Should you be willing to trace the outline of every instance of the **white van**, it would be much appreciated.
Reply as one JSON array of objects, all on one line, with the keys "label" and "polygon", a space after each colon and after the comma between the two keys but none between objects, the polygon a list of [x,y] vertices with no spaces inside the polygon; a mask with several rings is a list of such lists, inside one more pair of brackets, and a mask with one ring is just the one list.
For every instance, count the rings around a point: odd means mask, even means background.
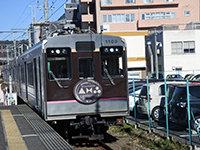
[{"label": "white van", "polygon": [[[149,83],[149,92],[150,110],[150,114],[154,120],[158,121],[159,117],[160,108],[161,106],[164,107],[165,101],[165,83],[163,82],[152,82],[154,83]],[[148,114],[148,105],[147,88],[147,84],[144,84],[141,89],[141,91],[139,95],[139,98],[137,104],[137,112],[140,114],[144,114],[144,115]],[[175,84],[179,83],[175,81],[171,81],[166,83],[168,87],[169,84]]]},{"label": "white van", "polygon": [[[134,112],[134,108],[135,104],[134,101],[134,97],[133,93],[130,93],[129,96],[129,108],[130,112]],[[137,103],[139,99],[139,95],[141,90],[141,88],[139,88],[135,90],[135,102]]]}]

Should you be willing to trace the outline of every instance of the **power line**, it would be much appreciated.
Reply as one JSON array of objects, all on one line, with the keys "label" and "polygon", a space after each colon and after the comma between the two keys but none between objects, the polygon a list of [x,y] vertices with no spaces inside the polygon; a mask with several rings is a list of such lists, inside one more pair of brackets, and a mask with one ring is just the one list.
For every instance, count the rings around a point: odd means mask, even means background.
[{"label": "power line", "polygon": [[[18,20],[13,27],[14,28],[21,19],[25,12],[28,7],[28,5],[35,1],[36,0],[34,0],[30,2],[25,8]],[[21,24],[20,23],[20,25],[21,25]]]},{"label": "power line", "polygon": [[49,16],[49,20],[61,7],[69,0],[66,0],[55,12],[54,10],[54,14],[53,12],[50,17]]},{"label": "power line", "polygon": [[[52,0],[52,4],[49,8],[48,10],[52,9],[51,10],[56,7],[54,6],[57,1],[57,0],[54,1]],[[44,18],[44,14],[43,14],[38,21],[42,20]],[[65,0],[67,1],[69,0]],[[61,4],[61,6],[62,6],[62,5]],[[50,18],[50,17],[49,16],[49,18]]]}]

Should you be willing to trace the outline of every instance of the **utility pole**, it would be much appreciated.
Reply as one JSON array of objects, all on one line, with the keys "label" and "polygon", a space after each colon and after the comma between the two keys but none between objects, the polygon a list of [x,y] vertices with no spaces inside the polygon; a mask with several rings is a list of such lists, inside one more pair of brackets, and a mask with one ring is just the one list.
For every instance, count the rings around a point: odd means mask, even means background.
[{"label": "utility pole", "polygon": [[14,40],[14,59],[17,55],[17,51],[16,42],[16,37]]},{"label": "utility pole", "polygon": [[157,49],[157,37],[156,28],[154,29],[155,35],[155,66],[156,74],[156,78],[157,80],[159,76],[158,75],[158,62]]},{"label": "utility pole", "polygon": [[[49,17],[48,4],[48,0],[44,0],[44,7],[45,19],[45,23],[48,24],[49,22]],[[47,26],[46,29],[46,38],[49,33],[49,26]]]},{"label": "utility pole", "polygon": [[49,17],[48,4],[48,0],[44,0],[44,10],[45,18],[45,22],[48,22],[49,21]]}]

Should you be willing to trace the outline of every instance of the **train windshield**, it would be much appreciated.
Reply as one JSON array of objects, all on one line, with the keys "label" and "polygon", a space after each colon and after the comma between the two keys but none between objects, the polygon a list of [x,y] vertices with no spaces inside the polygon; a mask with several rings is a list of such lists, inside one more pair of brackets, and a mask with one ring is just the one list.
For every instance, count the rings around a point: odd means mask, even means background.
[{"label": "train windshield", "polygon": [[72,77],[71,64],[71,50],[68,48],[50,48],[48,49],[47,50],[47,60],[48,78],[49,80],[53,80],[54,78],[58,78],[62,79],[62,78],[66,79],[66,78],[70,79]]},{"label": "train windshield", "polygon": [[109,77],[107,78],[114,77],[123,77],[124,72],[123,65],[123,48],[121,47],[102,47],[100,51],[101,51],[101,63],[102,67],[101,68],[101,73],[103,77]]},{"label": "train windshield", "polygon": [[93,78],[94,76],[94,59],[92,58],[81,58],[78,60],[79,70],[79,78]]}]

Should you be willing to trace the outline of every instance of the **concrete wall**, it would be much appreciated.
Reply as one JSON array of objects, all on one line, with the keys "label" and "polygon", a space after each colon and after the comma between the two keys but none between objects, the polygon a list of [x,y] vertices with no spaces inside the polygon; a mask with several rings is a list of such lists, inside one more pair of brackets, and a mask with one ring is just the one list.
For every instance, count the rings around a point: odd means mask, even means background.
[{"label": "concrete wall", "polygon": [[[164,53],[164,69],[166,72],[167,73],[176,73],[176,71],[172,69],[174,68],[182,68],[182,76],[183,76],[188,73],[196,73],[194,74],[200,73],[200,41],[199,43],[200,35],[200,30],[180,30],[182,31],[176,30],[178,31],[164,31],[163,36],[163,41],[164,45],[163,49]],[[171,49],[171,42],[175,42],[176,41],[195,41],[195,53],[190,53],[176,54],[172,54]]]}]

